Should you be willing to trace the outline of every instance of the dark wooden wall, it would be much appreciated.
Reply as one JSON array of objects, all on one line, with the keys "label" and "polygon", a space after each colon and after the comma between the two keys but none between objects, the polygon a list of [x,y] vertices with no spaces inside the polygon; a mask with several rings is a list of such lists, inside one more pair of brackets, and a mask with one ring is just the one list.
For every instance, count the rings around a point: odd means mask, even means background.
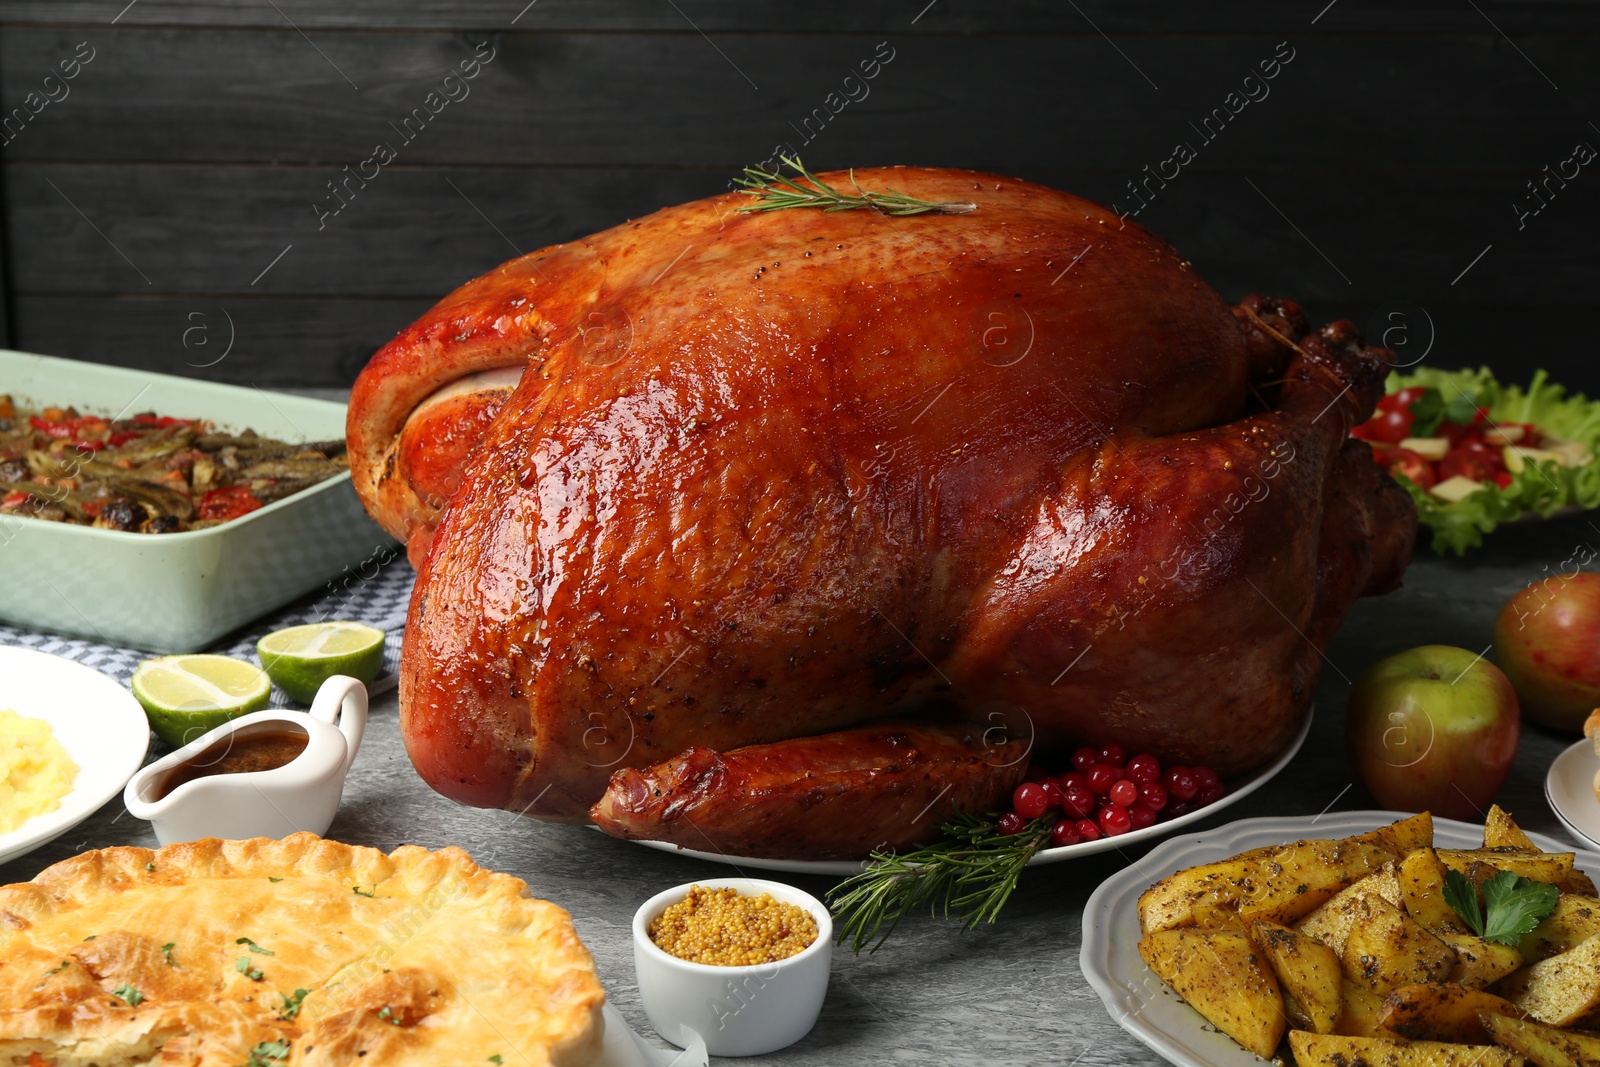
[{"label": "dark wooden wall", "polygon": [[[1544,364],[1578,387],[1600,392],[1589,324],[1600,301],[1600,159],[1551,192],[1540,213],[1520,219],[1513,204],[1583,141],[1600,149],[1600,4],[1575,0],[1214,0],[1206,3],[1111,0],[911,0],[900,2],[737,0],[331,0],[8,0],[0,4],[0,111],[25,107],[30,92],[56,94],[0,147],[4,226],[1,316],[13,347],[260,384],[347,384],[374,349],[452,287],[515,254],[727,187],[730,177],[783,141],[802,146],[795,128],[886,41],[894,57],[803,151],[814,168],[906,162],[965,166],[1024,176],[1129,208],[1126,186],[1187,139],[1199,152],[1137,218],[1184,251],[1226,297],[1270,291],[1390,333],[1440,365],[1488,360],[1512,377]],[[355,165],[484,41],[495,58],[322,229],[315,209],[345,165]],[[1193,130],[1283,43],[1295,56],[1208,144]],[[95,56],[68,83],[45,81],[83,42]]]}]

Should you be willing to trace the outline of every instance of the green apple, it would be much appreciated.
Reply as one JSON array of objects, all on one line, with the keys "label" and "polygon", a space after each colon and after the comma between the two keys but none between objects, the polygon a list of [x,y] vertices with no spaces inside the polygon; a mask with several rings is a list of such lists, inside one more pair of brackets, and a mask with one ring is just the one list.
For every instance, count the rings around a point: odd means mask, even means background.
[{"label": "green apple", "polygon": [[1520,736],[1520,714],[1516,692],[1504,673],[1477,653],[1449,646],[1428,644],[1375,663],[1357,682],[1348,704],[1346,730],[1350,758],[1361,780],[1384,808],[1409,812],[1429,811],[1441,817],[1478,821],[1500,789],[1514,760]]}]

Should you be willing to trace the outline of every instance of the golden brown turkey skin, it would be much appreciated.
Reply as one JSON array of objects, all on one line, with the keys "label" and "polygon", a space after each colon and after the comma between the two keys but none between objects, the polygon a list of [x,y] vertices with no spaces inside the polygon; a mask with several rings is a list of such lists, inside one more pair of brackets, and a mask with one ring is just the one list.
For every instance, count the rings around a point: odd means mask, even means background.
[{"label": "golden brown turkey skin", "polygon": [[[1041,744],[1112,740],[1231,773],[1260,764],[1280,750],[1303,716],[1325,642],[1353,597],[1393,586],[1410,550],[1411,503],[1346,436],[1381,393],[1381,358],[1344,339],[1278,339],[1235,314],[1166,245],[1094,204],[1037,185],[964,171],[898,169],[855,172],[860,185],[979,205],[972,214],[894,218],[863,211],[738,214],[734,195],[682,206],[514,262],[463,288],[374,357],[351,402],[352,460],[367,505],[394,532],[432,538],[414,595],[402,665],[402,724],[412,761],[435,789],[464,802],[581,820],[616,770],[654,765],[688,752],[790,742],[800,762],[815,737],[937,705],[980,720],[1000,709]],[[442,513],[410,484],[398,457],[428,451],[401,433],[412,408],[456,378],[520,359],[530,366],[469,459]],[[762,833],[803,833],[802,854],[835,853],[860,827],[795,808],[791,825]],[[750,843],[747,822],[699,826],[730,852]]]}]

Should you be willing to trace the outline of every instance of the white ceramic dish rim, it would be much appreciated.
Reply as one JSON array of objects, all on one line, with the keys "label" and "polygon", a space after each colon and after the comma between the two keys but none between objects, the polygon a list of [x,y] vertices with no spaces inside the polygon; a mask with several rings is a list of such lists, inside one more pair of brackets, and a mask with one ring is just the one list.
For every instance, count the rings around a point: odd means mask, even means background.
[{"label": "white ceramic dish rim", "polygon": [[[1173,997],[1174,1006],[1181,1009],[1189,1025],[1181,1035],[1147,1022],[1138,1010],[1127,1010],[1129,988],[1106,968],[1119,933],[1138,941],[1137,897],[1152,883],[1184,867],[1223,859],[1251,847],[1287,842],[1306,837],[1334,838],[1364,832],[1407,817],[1411,813],[1365,810],[1332,813],[1320,816],[1263,817],[1240,820],[1203,832],[1167,839],[1149,852],[1142,859],[1107,878],[1087,900],[1083,913],[1080,970],[1111,1016],[1123,1029],[1168,1061],[1183,1067],[1243,1067],[1261,1062]],[[1482,826],[1436,817],[1435,838],[1440,844],[1475,848],[1482,838]],[[1541,850],[1576,853],[1576,863],[1600,874],[1600,853],[1575,848],[1543,834],[1528,833]],[[1189,1054],[1195,1040],[1216,1046],[1219,1056],[1202,1058]],[[1165,986],[1146,969],[1143,975],[1164,991]],[[1119,922],[1131,928],[1119,930]]]},{"label": "white ceramic dish rim", "polygon": [[[1545,779],[1545,796],[1554,814],[1575,839],[1596,849],[1600,849],[1600,804],[1595,798],[1592,787],[1595,772],[1600,769],[1600,761],[1590,740],[1586,739],[1574,743],[1556,757]],[[1557,785],[1567,774],[1581,780],[1577,782],[1566,782],[1560,792],[1577,793],[1578,797],[1569,804],[1566,799],[1558,797]],[[1593,832],[1586,831],[1580,826],[1580,814],[1588,814],[1594,823]],[[1586,813],[1575,810],[1576,805],[1586,803],[1592,810]]]},{"label": "white ceramic dish rim", "polygon": [[[818,898],[796,887],[777,881],[739,877],[698,880],[661,891],[644,902],[635,913],[632,925],[634,945],[652,958],[690,973],[738,976],[760,972],[769,977],[773,969],[796,965],[827,950],[833,939],[833,926],[830,912]],[[768,893],[781,902],[795,904],[810,913],[817,925],[817,938],[801,952],[771,963],[736,966],[702,964],[676,957],[655,945],[648,935],[647,925],[668,907],[682,899],[696,886],[708,889],[733,888],[743,893]]]},{"label": "white ceramic dish rim", "polygon": [[[1254,792],[1282,771],[1299,752],[1309,735],[1315,708],[1307,708],[1299,733],[1271,764],[1244,781],[1232,783],[1228,792],[1214,804],[1190,812],[1184,816],[1121,835],[1078,844],[1041,849],[1030,858],[1028,867],[1055,863],[1116,849],[1121,849],[1163,837],[1212,816]],[[742,868],[800,874],[851,875],[863,870],[864,861],[814,860],[790,860],[734,856],[685,848],[668,842],[639,840],[635,844],[691,858]]]},{"label": "white ceramic dish rim", "polygon": [[[131,694],[113,679],[90,667],[41,651],[0,644],[0,668],[12,669],[7,660],[18,660],[15,670],[45,675],[50,690],[62,689],[61,677],[67,686],[79,685],[104,692],[104,698],[84,709],[84,715],[95,715],[96,721],[83,723],[82,730],[127,732],[127,746],[121,759],[112,763],[110,774],[97,782],[76,782],[56,810],[34,817],[14,830],[0,836],[0,862],[14,859],[70,830],[122,792],[126,784],[139,769],[149,748],[149,727],[144,713]],[[61,745],[82,765],[73,749],[74,731],[51,727]],[[27,717],[40,717],[38,709],[16,705],[0,692],[0,703]]]}]

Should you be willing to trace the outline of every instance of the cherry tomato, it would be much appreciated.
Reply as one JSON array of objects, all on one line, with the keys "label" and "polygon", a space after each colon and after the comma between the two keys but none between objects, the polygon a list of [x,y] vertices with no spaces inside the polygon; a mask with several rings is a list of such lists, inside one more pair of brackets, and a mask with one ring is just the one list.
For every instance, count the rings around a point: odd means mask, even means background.
[{"label": "cherry tomato", "polygon": [[1377,408],[1382,411],[1396,410],[1409,412],[1412,404],[1427,392],[1427,387],[1421,386],[1411,386],[1388,395],[1378,402]]},{"label": "cherry tomato", "polygon": [[233,486],[208,492],[200,500],[197,509],[200,518],[216,520],[232,520],[262,507],[262,503],[250,491],[249,486]]},{"label": "cherry tomato", "polygon": [[1438,464],[1438,478],[1443,481],[1456,476],[1462,476],[1477,481],[1488,481],[1505,467],[1500,453],[1480,440],[1469,440],[1452,449]]},{"label": "cherry tomato", "polygon": [[1408,411],[1390,411],[1382,411],[1363,425],[1366,431],[1364,439],[1375,440],[1396,445],[1408,436],[1415,417]]},{"label": "cherry tomato", "polygon": [[1161,767],[1156,758],[1148,754],[1138,754],[1128,761],[1125,770],[1127,777],[1138,783],[1154,782],[1159,780],[1161,773]]},{"label": "cherry tomato", "polygon": [[1397,447],[1389,450],[1387,468],[1392,475],[1404,475],[1421,489],[1431,488],[1439,480],[1432,464],[1414,451]]}]

